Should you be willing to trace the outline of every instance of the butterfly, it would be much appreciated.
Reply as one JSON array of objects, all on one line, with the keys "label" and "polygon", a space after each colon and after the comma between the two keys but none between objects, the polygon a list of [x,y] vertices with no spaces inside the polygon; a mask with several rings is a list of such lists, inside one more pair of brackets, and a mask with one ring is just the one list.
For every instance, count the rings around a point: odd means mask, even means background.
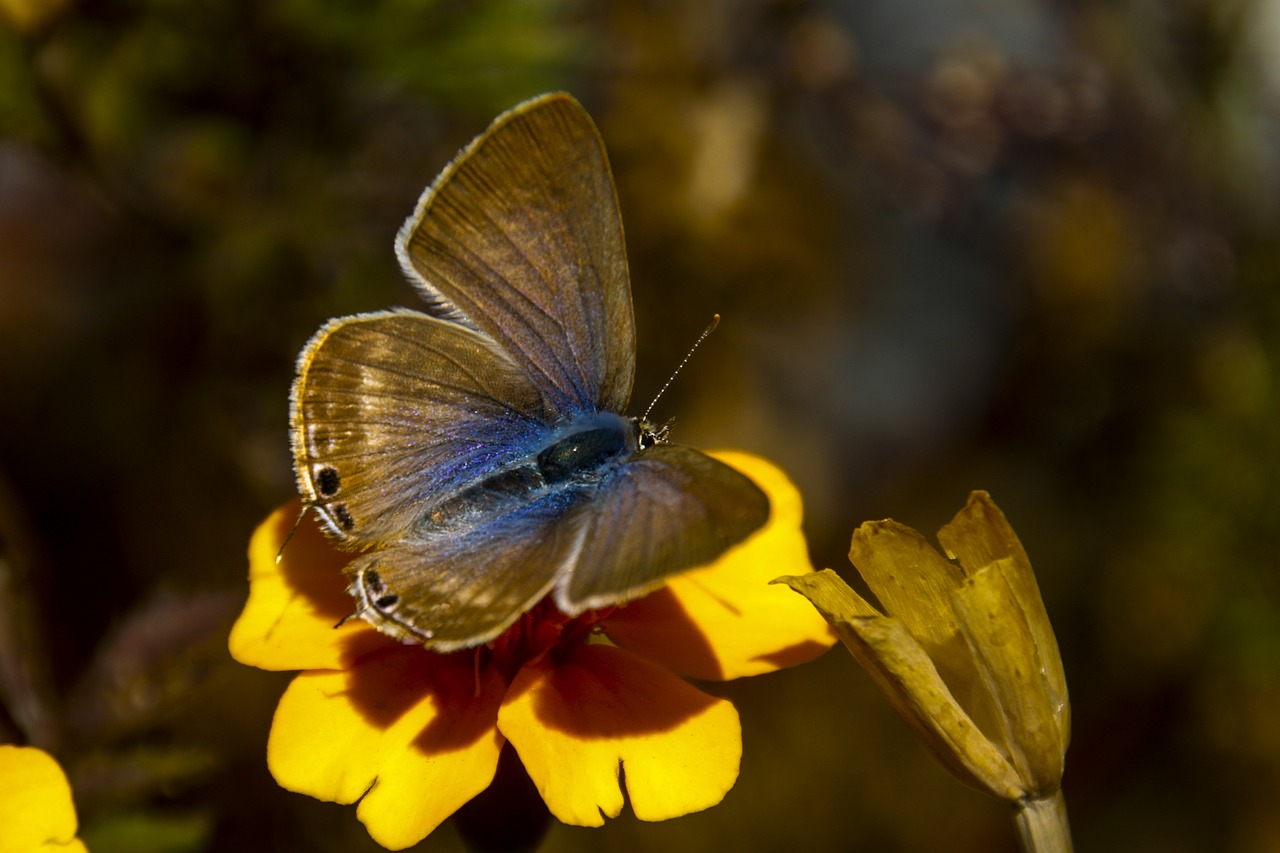
[{"label": "butterfly", "polygon": [[769,515],[768,499],[748,477],[697,450],[668,443],[666,429],[624,414],[631,392],[635,363],[635,335],[628,267],[615,188],[601,135],[581,104],[565,93],[532,98],[500,116],[438,176],[398,234],[395,249],[404,271],[425,303],[425,311],[396,309],[332,319],[313,336],[299,356],[291,397],[291,444],[299,492],[338,546],[359,552],[346,569],[358,616],[387,635],[443,652],[484,645],[548,595],[569,616],[631,600],[655,589],[676,573],[710,562],[763,526]]}]

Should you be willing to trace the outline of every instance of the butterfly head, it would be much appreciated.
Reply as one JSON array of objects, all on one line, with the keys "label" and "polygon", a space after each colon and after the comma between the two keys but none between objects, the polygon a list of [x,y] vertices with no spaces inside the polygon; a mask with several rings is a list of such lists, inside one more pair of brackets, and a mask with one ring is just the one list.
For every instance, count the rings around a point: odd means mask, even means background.
[{"label": "butterfly head", "polygon": [[641,418],[636,423],[638,432],[637,441],[639,450],[643,451],[651,447],[669,442],[669,434],[674,421],[674,417],[659,425],[654,423],[646,418]]}]

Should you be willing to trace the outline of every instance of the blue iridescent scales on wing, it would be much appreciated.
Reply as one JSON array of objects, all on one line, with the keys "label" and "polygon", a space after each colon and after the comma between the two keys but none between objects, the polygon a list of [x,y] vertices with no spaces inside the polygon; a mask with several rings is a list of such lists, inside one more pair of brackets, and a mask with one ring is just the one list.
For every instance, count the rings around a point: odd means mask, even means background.
[{"label": "blue iridescent scales on wing", "polygon": [[671,575],[711,561],[763,525],[770,511],[764,495],[746,476],[695,450],[666,443],[666,432],[624,415],[634,375],[634,324],[621,221],[603,142],[585,110],[567,94],[537,97],[505,114],[454,160],[427,191],[396,240],[401,264],[427,303],[428,312],[394,310],[341,318],[326,324],[302,350],[291,400],[292,445],[299,490],[339,544],[358,552],[348,568],[357,615],[394,637],[445,652],[486,643],[548,594],[569,615],[633,599],[661,585]]}]

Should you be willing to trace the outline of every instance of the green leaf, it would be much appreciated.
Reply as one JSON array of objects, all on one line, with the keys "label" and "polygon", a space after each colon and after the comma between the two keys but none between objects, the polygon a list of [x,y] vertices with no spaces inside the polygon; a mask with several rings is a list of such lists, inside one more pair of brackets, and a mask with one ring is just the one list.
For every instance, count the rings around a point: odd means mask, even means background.
[{"label": "green leaf", "polygon": [[165,815],[135,812],[112,815],[96,822],[82,830],[81,837],[92,853],[192,853],[206,848],[213,826],[211,818],[205,814]]}]

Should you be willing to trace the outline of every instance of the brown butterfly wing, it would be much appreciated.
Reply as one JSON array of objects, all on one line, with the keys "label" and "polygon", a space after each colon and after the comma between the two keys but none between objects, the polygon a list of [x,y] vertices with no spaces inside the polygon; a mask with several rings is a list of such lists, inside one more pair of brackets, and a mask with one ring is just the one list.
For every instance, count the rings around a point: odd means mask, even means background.
[{"label": "brown butterfly wing", "polygon": [[401,263],[439,316],[476,328],[495,340],[533,381],[553,413],[570,415],[586,411],[623,412],[629,398],[634,370],[634,324],[622,226],[611,172],[601,137],[586,111],[567,94],[554,94],[527,101],[497,119],[487,131],[459,155],[424,194],[413,217],[402,228],[396,244]]},{"label": "brown butterfly wing", "polygon": [[572,614],[636,598],[656,588],[672,575],[710,562],[763,526],[770,514],[768,499],[755,483],[735,469],[692,448],[666,444],[650,448],[618,468],[589,499],[571,508],[565,523],[582,529],[581,541],[571,565],[556,588],[556,599],[561,611]]},{"label": "brown butterfly wing", "polygon": [[580,531],[566,522],[559,499],[543,499],[471,528],[408,540],[358,558],[347,570],[354,577],[350,589],[357,601],[357,614],[382,631],[403,640],[414,640],[442,653],[473,646],[492,640],[547,594],[576,548]]},{"label": "brown butterfly wing", "polygon": [[395,310],[332,320],[314,336],[300,357],[292,395],[291,434],[295,471],[304,502],[315,508],[331,534],[352,548],[400,540],[425,511],[504,460],[514,458],[546,429],[540,395],[524,373],[489,339],[465,327],[415,312]]}]

